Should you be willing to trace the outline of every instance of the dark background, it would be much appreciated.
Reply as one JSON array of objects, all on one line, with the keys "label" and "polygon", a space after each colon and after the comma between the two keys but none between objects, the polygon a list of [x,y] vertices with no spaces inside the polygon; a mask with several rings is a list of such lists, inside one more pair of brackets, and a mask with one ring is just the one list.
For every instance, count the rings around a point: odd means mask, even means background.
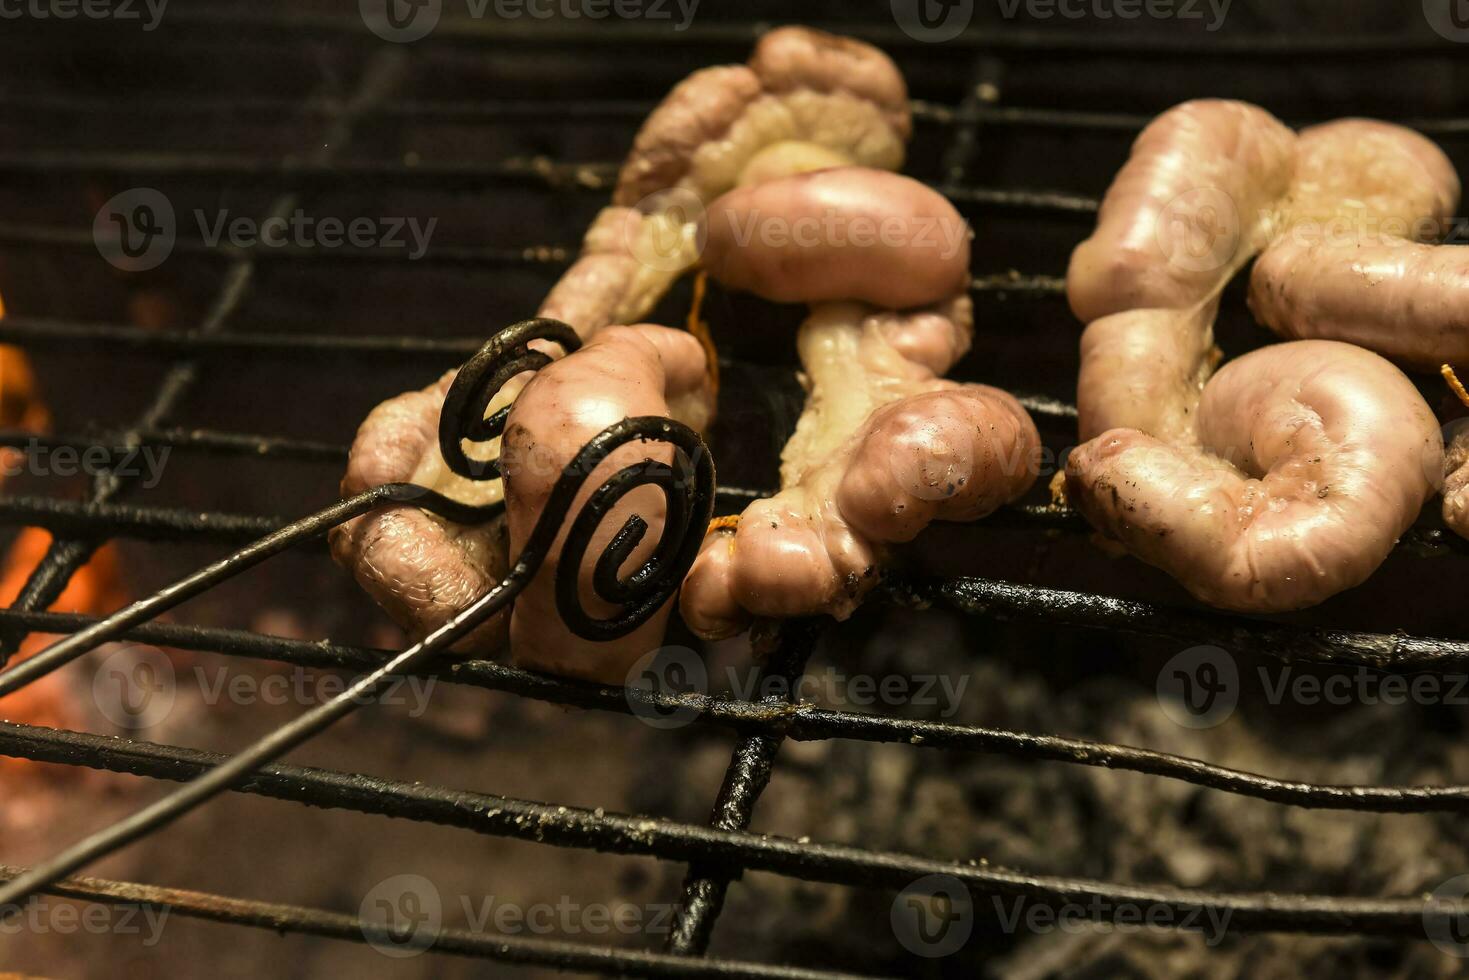
[{"label": "dark background", "polygon": [[[913,98],[949,108],[963,102],[982,70],[998,81],[999,105],[1110,114],[1065,124],[983,124],[957,185],[1100,197],[1142,120],[1192,96],[1250,99],[1295,124],[1354,114],[1422,122],[1462,169],[1469,161],[1464,47],[1438,38],[1415,2],[1289,4],[1235,0],[1217,33],[1197,21],[1004,18],[997,2],[976,2],[971,27],[956,41],[926,45],[900,32],[886,3],[702,3],[688,32],[653,23],[468,20],[455,0],[430,38],[396,47],[369,34],[351,3],[172,3],[157,30],[86,20],[0,23],[0,287],[10,316],[190,329],[207,314],[227,258],[181,248],[157,271],[127,276],[101,261],[87,234],[99,203],[130,186],[162,189],[182,216],[195,208],[258,215],[288,186],[312,215],[412,215],[439,220],[428,259],[415,264],[333,256],[261,258],[251,292],[229,321],[232,331],[478,338],[532,313],[561,267],[557,262],[450,262],[453,248],[575,247],[645,112],[689,70],[745,58],[760,26],[799,21],[851,32],[885,47],[906,74]],[[1283,887],[1343,894],[1412,894],[1463,868],[1451,820],[1317,815],[1124,775],[852,745],[790,746],[755,828],[949,857],[987,857],[1038,871],[1237,888]],[[830,636],[817,661],[879,672],[947,671],[976,680],[959,721],[1141,743],[1283,775],[1329,781],[1467,781],[1457,747],[1462,711],[1443,707],[1273,708],[1247,686],[1239,714],[1213,733],[1183,732],[1158,721],[1152,691],[1158,668],[1181,644],[895,610],[875,606]],[[231,797],[183,825],[177,837],[109,870],[119,876],[352,911],[369,883],[404,869],[444,876],[446,892],[494,877],[507,894],[674,896],[680,868],[606,857],[474,839],[476,860],[462,860],[463,834]],[[453,707],[469,720],[455,742],[401,721],[359,720],[298,754],[306,761],[541,799],[703,821],[724,765],[729,740],[700,728],[660,741],[628,720],[586,717],[488,695]],[[1140,939],[1101,948],[1071,938],[982,935],[942,966],[906,957],[885,924],[891,896],[774,882],[755,874],[734,889],[715,953],[889,973],[970,975],[987,964],[1010,974],[1186,975],[1281,966],[1422,973],[1456,965],[1421,945],[1266,938],[1208,951],[1191,938]],[[370,407],[453,366],[444,360],[212,359],[170,423],[346,444]],[[44,973],[312,976],[355,967],[383,975],[499,975],[500,970],[440,957],[392,963],[358,947],[176,921],[159,950],[141,950],[127,937],[76,937],[60,971],[55,948],[6,938],[0,965]],[[800,408],[790,336],[801,313],[715,292],[707,307],[729,367],[713,444],[722,482],[772,487],[780,448]],[[1082,536],[980,527],[935,529],[908,555],[917,568],[1191,605],[1177,585],[1132,560],[1107,558]],[[180,620],[251,628],[282,612],[303,635],[382,643],[396,638],[382,616],[320,552],[307,549],[236,581],[177,613]],[[958,376],[1071,401],[1080,328],[1060,297],[989,291],[976,295],[976,344]],[[341,466],[179,453],[160,487],[129,498],[154,505],[296,517],[334,500]],[[1369,584],[1289,620],[1463,639],[1462,558],[1394,555]],[[150,401],[167,364],[155,357],[50,344],[33,358],[59,432],[124,429]],[[1063,276],[1069,252],[1093,224],[1088,212],[969,203],[976,275]],[[329,111],[384,53],[400,62],[393,94],[357,126],[332,171],[280,172],[316,149]],[[221,553],[220,545],[124,543],[128,591],[143,595]],[[228,749],[272,720],[238,710],[172,734],[182,744]],[[906,172],[940,185],[950,126],[920,117]],[[1219,342],[1232,357],[1270,339],[1250,321],[1237,283],[1221,315]],[[12,490],[82,499],[81,481],[28,480]],[[652,319],[681,323],[689,295],[680,287]],[[1072,445],[1075,432],[1056,420],[1040,423],[1051,449]],[[1210,856],[1203,871],[1169,863],[1191,847]],[[79,799],[67,819],[94,827],[98,815]],[[1448,409],[1440,383],[1421,378],[1429,404]],[[368,748],[380,725],[396,740],[392,752]],[[0,852],[18,862],[54,850]]]}]

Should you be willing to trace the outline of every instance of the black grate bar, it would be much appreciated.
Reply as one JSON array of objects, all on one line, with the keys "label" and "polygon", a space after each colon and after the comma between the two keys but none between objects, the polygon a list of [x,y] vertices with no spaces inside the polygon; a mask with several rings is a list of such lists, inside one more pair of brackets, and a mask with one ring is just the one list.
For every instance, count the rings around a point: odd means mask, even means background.
[{"label": "black grate bar", "polygon": [[[150,102],[44,94],[24,95],[0,93],[0,113],[15,113],[34,119],[39,115],[97,115],[111,118],[127,114],[151,117],[188,115],[280,118],[286,114],[333,116],[341,111],[342,100],[328,97],[309,99],[299,104],[276,99],[244,97],[191,97],[169,92]],[[652,100],[598,99],[567,100],[550,98],[541,100],[452,100],[396,100],[376,106],[374,116],[385,119],[486,124],[527,120],[597,121],[622,120],[639,123],[659,104]],[[1085,131],[1137,133],[1154,117],[1144,114],[1107,111],[1064,110],[1044,107],[952,106],[914,98],[909,105],[914,121],[941,126],[955,125],[970,117],[991,127],[1028,127]],[[1424,117],[1399,119],[1397,123],[1430,135],[1455,136],[1469,133],[1469,117]],[[1322,120],[1286,120],[1296,129]]]},{"label": "black grate bar", "polygon": [[1235,651],[1267,655],[1284,660],[1363,667],[1390,672],[1463,672],[1469,668],[1469,641],[1433,638],[1278,623],[1218,613],[1185,609],[1093,594],[978,578],[963,578],[917,589],[919,597],[941,601],[962,612],[1007,621],[1019,621],[1172,638],[1192,645],[1215,644]]},{"label": "black grate bar", "polygon": [[[344,182],[381,183],[453,192],[508,187],[605,193],[614,186],[619,165],[616,161],[573,163],[557,162],[543,156],[510,159],[496,164],[468,161],[403,163],[394,161],[297,162],[202,153],[27,151],[0,154],[0,176],[20,179],[88,176],[164,180],[207,179],[213,181],[276,184],[286,181],[310,190]],[[945,192],[955,203],[997,208],[1092,215],[1100,206],[1096,198],[1059,191],[1026,191],[971,187],[951,189]]]},{"label": "black grate bar", "polygon": [[[1079,511],[1069,507],[1046,504],[1023,504],[1001,507],[994,514],[971,526],[993,529],[1058,532],[1090,534],[1094,531]],[[1424,523],[1415,525],[1401,535],[1395,547],[1395,552],[1422,558],[1432,558],[1452,556],[1469,556],[1469,541],[1445,529],[1436,516],[1429,516]]]},{"label": "black grate bar", "polygon": [[277,530],[290,522],[282,518],[139,505],[130,503],[82,502],[48,497],[0,496],[0,523],[41,527],[63,536],[81,538],[127,537],[148,540],[253,541]]},{"label": "black grate bar", "polygon": [[[574,249],[555,245],[535,245],[518,248],[459,245],[433,245],[414,261],[427,266],[480,267],[534,266],[563,267],[569,265]],[[249,254],[258,258],[357,263],[366,262],[403,263],[405,254],[401,248],[384,247],[323,249],[292,246],[241,248],[225,243],[212,244],[193,239],[177,241],[174,251],[234,258]],[[1041,297],[1062,296],[1065,292],[1065,279],[1057,276],[1029,275],[1013,271],[974,277],[969,288],[975,293],[1003,293]],[[74,248],[90,251],[96,247],[91,233],[52,226],[0,224],[0,244]],[[37,336],[36,324],[54,323],[64,329],[101,328],[136,331],[140,328],[95,324],[78,324],[34,318],[20,318],[27,336]],[[338,335],[329,335],[330,340],[352,340]],[[232,334],[218,338],[224,340],[238,335]]]},{"label": "black grate bar", "polygon": [[[434,823],[488,835],[569,848],[760,871],[839,885],[902,889],[918,878],[934,874],[949,875],[982,894],[1021,897],[1046,905],[1077,904],[1105,920],[1127,906],[1155,906],[1173,910],[1172,924],[1224,917],[1230,930],[1331,934],[1376,934],[1423,939],[1426,923],[1442,926],[1458,911],[1416,898],[1357,898],[1269,892],[1209,892],[1164,885],[1140,886],[1083,878],[1031,874],[972,861],[950,861],[717,828],[650,817],[608,813],[310,767],[267,764],[232,781],[231,790],[275,799]],[[42,761],[176,781],[197,780],[238,758],[178,747],[120,740],[87,734],[0,723],[0,751]],[[0,887],[1,896],[24,878]]]},{"label": "black grate bar", "polygon": [[[253,515],[109,502],[103,503],[81,502],[58,498],[0,495],[0,525],[38,526],[60,534],[81,537],[120,537],[155,541],[184,540],[231,542],[253,541],[272,533],[291,523],[289,519],[277,516]],[[715,490],[719,507],[739,509],[767,494],[747,488],[723,487]]]},{"label": "black grate bar", "polygon": [[[265,260],[314,260],[331,263],[404,262],[405,248],[384,246],[360,247],[345,245],[329,248],[285,244],[243,248],[222,240],[212,244],[202,239],[178,238],[172,246],[173,253],[212,256],[235,259],[248,255]],[[410,260],[424,265],[487,268],[546,265],[555,267],[567,265],[574,251],[563,246],[542,245],[519,248],[436,244]],[[94,250],[96,243],[90,231],[46,225],[0,223],[0,245],[19,245]]]},{"label": "black grate bar", "polygon": [[[207,429],[136,430],[133,434],[140,445],[190,450],[225,455],[244,455],[275,459],[340,463],[346,460],[349,451],[345,446],[307,440],[216,431]],[[125,434],[62,435],[44,434],[18,429],[0,429],[0,445],[17,449],[33,447],[48,450],[66,448],[81,453],[100,451],[108,454],[111,468],[137,450],[127,446]]]},{"label": "black grate bar", "polygon": [[[229,96],[191,96],[170,91],[153,101],[125,100],[65,95],[0,93],[0,113],[13,112],[34,119],[41,115],[59,114],[115,116],[129,114],[157,117],[185,115],[262,116],[271,121],[290,115],[336,115],[341,111],[342,101],[331,97],[310,98],[298,103],[269,98]],[[499,121],[543,121],[548,118],[571,122],[623,120],[638,124],[659,104],[651,100],[601,99],[487,99],[479,100],[434,99],[430,100],[396,99],[378,105],[373,112],[377,118],[416,121],[491,123]],[[910,113],[916,121],[951,126],[959,112],[953,107],[916,99],[910,101]]]},{"label": "black grate bar", "polygon": [[406,357],[421,358],[445,365],[456,365],[482,347],[484,339],[460,338],[435,339],[409,336],[362,336],[286,333],[217,333],[204,327],[188,331],[160,331],[124,325],[17,316],[0,319],[0,343],[12,343],[32,349],[74,351],[84,344],[88,351],[113,351],[186,356],[193,358],[213,356],[266,355],[296,358],[303,355],[381,357],[397,362]]},{"label": "black grate bar", "polygon": [[[744,735],[736,746],[708,821],[711,827],[721,830],[747,830],[759,799],[770,782],[775,760],[786,733],[773,726],[763,731]],[[691,864],[685,877],[673,929],[665,945],[668,952],[683,956],[705,956],[716,920],[722,911],[730,882],[739,874],[740,869],[700,863]],[[827,621],[821,619],[787,621],[781,625],[781,645],[761,674],[762,690],[772,690],[756,705],[756,710],[782,710],[789,706],[799,679]],[[768,680],[777,681],[773,689],[762,686]]]},{"label": "black grate bar", "polygon": [[1007,272],[976,277],[971,280],[970,291],[978,294],[997,293],[1039,297],[1064,297],[1066,292],[1065,280],[1061,277],[1040,275],[1024,275],[1017,272]]},{"label": "black grate bar", "polygon": [[[416,675],[571,707],[627,714],[636,706],[646,711],[687,715],[693,723],[732,730],[745,735],[763,734],[803,741],[834,739],[911,745],[926,748],[1006,755],[1155,775],[1276,803],[1307,808],[1389,813],[1458,812],[1469,810],[1469,786],[1388,786],[1319,784],[1280,779],[1141,748],[1066,737],[905,719],[825,708],[804,702],[790,708],[720,697],[656,694],[637,688],[607,687],[534,673],[490,660],[454,661]],[[148,623],[125,630],[118,638],[173,648],[279,662],[302,668],[337,670],[358,673],[371,670],[394,655],[394,651],[297,640],[236,630],[178,624]],[[99,619],[81,615],[0,610],[0,623],[17,623],[39,633],[74,633],[96,624]]]},{"label": "black grate bar", "polygon": [[[323,144],[310,153],[311,161],[327,161],[350,140],[352,126],[376,101],[380,101],[394,85],[403,65],[402,52],[387,49],[369,61],[357,92],[323,134]],[[44,558],[28,578],[12,607],[30,611],[47,607],[58,598],[73,574],[87,561],[101,542],[96,538],[59,538],[52,542]],[[229,318],[244,301],[253,279],[254,262],[247,256],[236,260],[226,272],[219,292],[198,331],[205,336],[223,330]],[[169,369],[154,398],[132,427],[138,430],[157,429],[197,380],[198,363],[184,360]],[[125,488],[126,482],[114,472],[105,470],[94,479],[89,502],[93,505],[106,505]],[[24,634],[0,636],[0,668],[24,641]],[[295,208],[297,199],[293,193],[280,196],[269,209],[271,215],[285,217]],[[128,438],[128,446],[138,445],[135,439]]]},{"label": "black grate bar", "polygon": [[[844,20],[832,22],[802,21],[807,26],[858,38],[890,50],[919,48],[932,57],[949,51],[980,51],[1180,58],[1210,57],[1255,60],[1308,57],[1401,59],[1410,55],[1431,54],[1451,57],[1456,49],[1450,41],[1427,33],[1314,36],[1271,34],[1221,36],[1213,33],[1184,36],[1131,32],[971,29],[937,47],[892,25]],[[511,43],[528,47],[582,47],[616,49],[632,44],[665,45],[672,37],[685,46],[713,45],[744,50],[775,24],[763,22],[723,22],[698,19],[675,33],[669,23],[599,22],[594,30],[579,27],[573,22],[453,16],[443,18],[434,29],[435,42]],[[288,13],[252,9],[245,5],[227,8],[196,8],[169,13],[170,29],[197,27],[233,40],[233,31],[257,30],[272,34],[318,34],[376,44],[359,16],[293,10]]]},{"label": "black grate bar", "polygon": [[[614,976],[658,978],[677,977],[716,977],[731,980],[868,980],[863,976],[729,960],[706,960],[693,963],[671,956],[651,952],[594,946],[540,938],[445,928],[433,936],[425,952],[483,958],[502,962]],[[56,896],[95,903],[152,907],[183,917],[285,933],[304,934],[360,943],[388,938],[380,927],[341,913],[179,889],[80,876],[60,882],[45,891]],[[11,880],[28,870],[0,864],[0,881]]]}]

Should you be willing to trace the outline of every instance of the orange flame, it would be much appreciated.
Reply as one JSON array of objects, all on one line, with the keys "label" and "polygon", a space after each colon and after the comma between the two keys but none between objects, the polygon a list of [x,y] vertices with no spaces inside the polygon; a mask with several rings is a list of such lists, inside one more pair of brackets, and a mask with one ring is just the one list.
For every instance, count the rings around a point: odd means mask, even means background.
[{"label": "orange flame", "polygon": [[[32,367],[24,352],[10,345],[0,345],[0,427],[42,432],[50,427],[50,413],[40,395]],[[20,723],[61,728],[76,728],[83,714],[72,701],[76,691],[60,671],[26,686],[0,702],[0,718]],[[108,546],[100,549],[89,562],[74,574],[63,592],[51,607],[52,611],[97,614],[123,604],[114,551]],[[23,528],[0,566],[0,602],[8,607],[14,604],[34,568],[41,562],[51,543],[50,533],[38,527]],[[0,777],[9,782],[45,769],[71,773],[70,767],[39,766],[26,760],[0,757]],[[30,634],[22,644],[11,663],[23,661],[53,641],[55,637],[45,634]],[[8,449],[4,451],[12,462],[20,450]]]}]

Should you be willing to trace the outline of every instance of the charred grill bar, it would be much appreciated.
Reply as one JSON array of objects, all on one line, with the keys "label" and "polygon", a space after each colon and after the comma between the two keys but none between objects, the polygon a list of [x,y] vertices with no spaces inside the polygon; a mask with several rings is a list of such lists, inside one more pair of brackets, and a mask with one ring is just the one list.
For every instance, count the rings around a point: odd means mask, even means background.
[{"label": "charred grill bar", "polygon": [[[1231,911],[1231,928],[1422,937],[1425,921],[1454,915],[1416,898],[1349,899],[1307,894],[1218,893],[1044,876],[755,834],[746,829],[785,739],[853,739],[951,751],[997,753],[1161,776],[1293,806],[1403,813],[1469,810],[1469,787],[1311,786],[1161,753],[1078,739],[884,717],[789,704],[778,697],[756,702],[639,692],[556,679],[484,661],[435,662],[420,656],[407,667],[451,682],[589,709],[626,712],[641,699],[647,707],[698,709],[696,723],[731,729],[741,735],[707,826],[611,814],[323,770],[215,755],[185,748],[0,722],[0,754],[182,782],[235,763],[239,771],[213,788],[435,823],[556,846],[645,855],[688,864],[676,927],[662,954],[447,931],[434,948],[443,952],[622,976],[833,977],[842,974],[703,958],[730,882],[747,869],[857,887],[900,888],[923,874],[947,873],[978,890],[1056,903],[1100,896],[1111,910],[1126,901]],[[63,174],[243,181],[288,188],[269,210],[289,212],[300,192],[354,178],[446,189],[527,186],[602,194],[614,172],[611,164],[567,164],[542,159],[422,166],[333,162],[355,126],[377,115],[503,121],[560,110],[568,120],[641,119],[651,104],[626,100],[538,103],[393,101],[404,53],[388,45],[372,56],[357,96],[343,101],[314,96],[298,107],[265,100],[184,97],[161,108],[169,114],[311,112],[327,121],[327,146],[299,160],[267,161],[208,154],[17,151],[0,155],[0,175],[18,178]],[[230,333],[230,321],[251,288],[256,253],[181,241],[181,250],[214,251],[230,263],[210,311],[196,330],[158,334],[120,325],[18,317],[0,321],[0,341],[45,349],[79,342],[172,363],[150,406],[130,424],[107,434],[40,437],[44,444],[128,449],[154,444],[218,456],[332,461],[344,458],[346,447],[258,434],[187,428],[171,416],[212,357],[348,357],[369,366],[383,358],[422,360],[426,367],[449,367],[478,350],[481,340]],[[1011,33],[972,35],[968,88],[957,106],[916,103],[914,116],[950,130],[941,161],[943,191],[960,203],[1036,215],[1089,214],[1098,202],[1080,195],[970,186],[967,167],[990,134],[1012,126],[1131,132],[1145,120],[1127,114],[998,107],[1006,55],[1115,53],[1154,58],[1398,58],[1441,48],[1381,38],[1299,40],[1222,38],[1205,46],[1163,38]],[[877,601],[938,602],[970,615],[1210,642],[1293,659],[1404,671],[1465,669],[1469,641],[1282,624],[986,579],[894,582]],[[96,634],[97,618],[43,612],[100,544],[116,536],[188,541],[244,541],[281,530],[281,518],[140,506],[121,501],[125,481],[103,473],[84,504],[39,497],[0,499],[0,522],[48,527],[60,535],[11,609],[0,612],[7,655],[29,633]],[[214,921],[364,941],[363,924],[339,913],[79,877],[46,890],[92,901],[152,903]],[[402,653],[137,619],[115,635],[190,650],[370,674]],[[482,23],[444,24],[439,39],[472,46],[490,40],[549,45],[666,44],[723,45],[757,36],[750,25],[696,24],[678,35],[599,30],[491,31]],[[362,33],[352,17],[196,11],[170,13],[179,24],[261,32]],[[572,254],[565,245],[512,245],[431,250],[430,264],[559,268]],[[824,623],[789,622],[768,674],[798,678]],[[0,223],[0,242],[64,251],[92,247],[89,235],[69,229]],[[975,279],[974,289],[1054,303],[1065,291],[1058,278],[996,274]],[[1076,515],[1046,507],[1016,507],[992,520],[1030,530],[1084,530]],[[108,101],[63,95],[45,100],[0,99],[0,113],[35,109],[83,115],[116,111]],[[268,258],[324,266],[397,257],[372,249],[328,253],[286,249]],[[1399,545],[1409,555],[1464,554],[1465,543],[1426,525]],[[912,43],[895,29],[843,25],[841,30],[896,48]],[[1469,131],[1469,120],[1437,119],[1411,123],[1431,135]],[[1053,399],[1026,398],[1031,411],[1065,421],[1075,410]],[[720,509],[737,510],[761,491],[721,486]],[[147,822],[115,832],[112,845],[152,829]],[[25,445],[34,435],[0,432],[0,445]],[[0,868],[0,882],[16,880],[25,869]],[[30,674],[12,669],[0,679],[13,685]],[[309,724],[292,724],[292,736],[309,737]]]}]

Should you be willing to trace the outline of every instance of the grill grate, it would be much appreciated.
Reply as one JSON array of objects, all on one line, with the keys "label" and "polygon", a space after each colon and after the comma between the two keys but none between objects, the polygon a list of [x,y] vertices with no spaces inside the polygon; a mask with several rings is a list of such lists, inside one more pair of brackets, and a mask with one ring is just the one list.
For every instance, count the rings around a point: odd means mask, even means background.
[{"label": "grill grate", "polygon": [[[1153,903],[1176,911],[1227,910],[1232,929],[1421,937],[1429,910],[1419,898],[1349,899],[1307,894],[1219,893],[1050,876],[753,834],[747,829],[784,740],[852,739],[958,752],[990,753],[1152,774],[1286,805],[1398,813],[1469,811],[1469,787],[1330,786],[1286,781],[1147,750],[1084,740],[831,710],[772,697],[758,702],[626,690],[552,678],[487,661],[454,661],[419,670],[448,682],[593,710],[694,709],[694,723],[732,730],[740,736],[706,827],[272,763],[228,786],[232,791],[451,826],[553,846],[652,856],[688,865],[674,930],[661,954],[507,936],[444,932],[433,947],[440,952],[619,975],[830,978],[841,974],[703,958],[731,881],[748,869],[857,887],[901,888],[924,874],[947,874],[984,893],[1025,896],[1037,902]],[[536,186],[562,193],[606,194],[615,164],[568,164],[542,158],[416,166],[338,161],[355,128],[380,115],[473,123],[557,114],[569,122],[642,118],[653,103],[634,100],[543,102],[394,100],[407,55],[391,47],[373,53],[357,94],[346,101],[316,94],[297,107],[256,98],[188,96],[158,107],[173,117],[225,112],[269,117],[285,110],[323,122],[323,146],[302,157],[262,160],[210,153],[23,151],[0,154],[0,175],[15,179],[61,176],[199,180],[288,188],[267,211],[287,215],[303,193],[353,180],[448,191]],[[300,439],[181,426],[173,419],[184,397],[213,359],[287,357],[452,366],[479,349],[480,339],[232,333],[231,321],[253,289],[257,258],[316,268],[398,259],[383,249],[247,251],[180,242],[180,250],[214,254],[227,263],[221,286],[200,326],[179,334],[61,318],[11,317],[0,322],[0,341],[42,350],[75,346],[166,359],[170,366],[147,409],[117,431],[45,437],[43,446],[105,447],[117,455],[148,444],[232,459],[341,461],[346,447]],[[1132,132],[1144,122],[1142,115],[997,106],[1008,57],[1113,53],[1142,57],[1395,58],[1442,51],[1442,45],[1379,38],[1223,39],[1204,45],[1173,38],[1016,32],[965,37],[973,57],[958,104],[915,103],[916,117],[947,130],[937,186],[965,206],[1014,211],[1036,219],[1095,212],[1098,201],[1085,195],[972,186],[969,170],[996,132],[1011,127]],[[893,582],[881,601],[942,604],[972,616],[1208,642],[1283,658],[1400,671],[1465,669],[1469,642],[1270,622],[1017,583],[963,578]],[[287,525],[279,518],[127,503],[127,481],[110,472],[97,477],[84,503],[39,496],[0,499],[0,523],[47,527],[58,536],[0,625],[7,656],[32,632],[93,635],[100,627],[96,617],[43,612],[100,545],[112,537],[211,542],[253,540]],[[180,782],[196,779],[232,758],[168,745],[0,722],[0,754]],[[219,922],[364,941],[358,919],[329,912],[78,877],[45,890],[92,901],[148,903]],[[183,649],[360,673],[376,671],[400,652],[138,620],[109,635]],[[679,34],[549,29],[532,34],[449,21],[438,39],[472,46],[488,40],[555,46],[746,44],[759,26],[698,22]],[[196,9],[169,14],[183,26],[223,26],[266,36],[360,33],[360,24],[339,17]],[[556,271],[574,254],[566,245],[432,248],[425,264]],[[798,678],[825,624],[805,621],[787,625],[766,674],[789,682]],[[973,290],[1032,302],[1057,302],[1065,285],[1055,277],[998,273],[975,278]],[[0,223],[0,244],[67,251],[94,247],[89,233],[50,226]],[[991,522],[1036,533],[1085,531],[1076,515],[1053,507],[1017,505]],[[36,110],[85,117],[117,111],[108,99],[0,97],[0,113]],[[1399,550],[1414,559],[1469,553],[1465,542],[1427,524],[1406,535]],[[897,49],[912,43],[897,30],[840,24],[835,28]],[[1062,421],[1075,416],[1073,407],[1037,394],[1023,399],[1032,413]],[[1430,134],[1469,133],[1469,120],[1436,118],[1411,123]],[[720,486],[718,507],[733,512],[762,491]],[[0,432],[0,445],[23,446],[37,438],[27,432]],[[108,850],[148,829],[116,830]],[[24,870],[0,867],[0,880],[18,879]],[[14,667],[0,684],[28,676]]]}]

